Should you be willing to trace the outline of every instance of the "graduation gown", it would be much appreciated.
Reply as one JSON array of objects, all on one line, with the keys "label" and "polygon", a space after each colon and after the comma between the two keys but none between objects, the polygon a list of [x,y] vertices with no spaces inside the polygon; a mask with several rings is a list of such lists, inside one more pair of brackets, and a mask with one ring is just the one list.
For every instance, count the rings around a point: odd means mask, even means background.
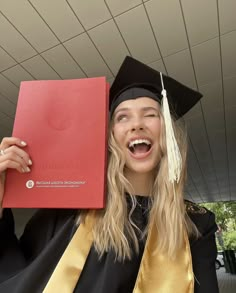
[{"label": "graduation gown", "polygon": [[[3,213],[3,217],[0,221],[0,292],[9,293],[37,293],[42,292],[76,229],[75,220],[78,214],[78,210],[72,210],[44,209],[37,211],[27,224],[23,234],[19,240],[14,233],[14,220],[10,209],[6,209]],[[138,255],[134,254],[131,260],[127,260],[124,262],[115,261],[115,256],[113,251],[108,252],[100,259],[92,246],[79,280],[74,291],[76,293],[131,293],[135,284],[145,244],[145,240],[139,240],[140,250]],[[195,282],[194,293],[218,293],[218,288],[215,267],[215,261],[217,253],[214,234],[217,229],[215,222],[214,214],[192,203],[186,201],[186,208],[189,215],[198,228],[202,235],[198,240],[190,239],[190,244]],[[141,230],[147,225],[147,201],[145,197],[138,197],[138,204],[132,216],[134,221]]]}]

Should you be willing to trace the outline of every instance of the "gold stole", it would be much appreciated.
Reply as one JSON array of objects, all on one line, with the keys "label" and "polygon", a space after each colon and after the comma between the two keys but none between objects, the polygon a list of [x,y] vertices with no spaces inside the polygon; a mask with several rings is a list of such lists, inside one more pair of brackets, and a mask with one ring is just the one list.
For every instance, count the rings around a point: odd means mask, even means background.
[{"label": "gold stole", "polygon": [[[179,293],[194,293],[194,282],[192,266],[191,254],[187,235],[184,236],[185,239],[183,247],[179,251],[175,260],[168,260],[165,255],[154,253],[157,241],[157,232],[156,234],[153,228],[149,232],[134,289],[132,293],[168,293],[172,292]],[[52,293],[57,292],[72,293],[79,279],[88,255],[93,242],[92,231],[93,224],[95,220],[93,213],[89,213],[85,219],[85,223],[81,223],[57,265],[43,292],[44,293]]]}]

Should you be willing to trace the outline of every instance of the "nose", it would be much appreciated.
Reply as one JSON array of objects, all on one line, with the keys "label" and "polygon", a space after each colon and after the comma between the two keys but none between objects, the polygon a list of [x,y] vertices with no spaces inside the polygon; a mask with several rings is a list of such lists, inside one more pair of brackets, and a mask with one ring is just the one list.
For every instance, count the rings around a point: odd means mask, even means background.
[{"label": "nose", "polygon": [[143,121],[142,119],[137,117],[138,118],[136,118],[132,120],[131,129],[132,133],[134,131],[140,130],[143,130],[144,128]]}]

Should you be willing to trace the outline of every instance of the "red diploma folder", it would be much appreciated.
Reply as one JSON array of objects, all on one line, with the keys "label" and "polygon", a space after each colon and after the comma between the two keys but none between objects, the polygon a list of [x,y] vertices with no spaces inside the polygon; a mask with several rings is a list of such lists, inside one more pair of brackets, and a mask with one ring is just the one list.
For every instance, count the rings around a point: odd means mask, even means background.
[{"label": "red diploma folder", "polygon": [[3,201],[3,207],[42,208],[103,208],[106,182],[107,130],[108,116],[108,85],[104,77],[83,79],[44,81],[36,81],[22,82],[21,84],[13,131],[13,136],[20,138],[28,144],[24,149],[28,152],[33,162],[30,173],[21,174],[14,170],[7,170],[5,193]]}]

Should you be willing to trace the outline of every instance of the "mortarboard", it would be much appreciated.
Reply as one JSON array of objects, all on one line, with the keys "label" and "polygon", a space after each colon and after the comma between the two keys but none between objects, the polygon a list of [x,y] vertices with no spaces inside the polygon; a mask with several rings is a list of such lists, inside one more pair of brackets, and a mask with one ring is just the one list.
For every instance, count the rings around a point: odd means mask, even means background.
[{"label": "mortarboard", "polygon": [[[162,95],[161,93],[163,89],[161,83],[160,72],[159,72],[135,59],[129,56],[127,56],[124,60],[110,89],[110,111],[112,115],[117,106],[123,101],[141,96],[145,96],[143,89],[151,92],[148,96],[155,99],[156,98],[160,103],[162,99]],[[186,113],[199,101],[202,96],[202,94],[182,84],[171,77],[163,75],[163,81],[168,97],[171,113],[177,118],[181,117]],[[151,94],[155,96],[150,96]],[[130,91],[126,90],[130,89]]]},{"label": "mortarboard", "polygon": [[159,102],[162,106],[162,111],[165,123],[166,140],[168,161],[169,179],[170,183],[178,182],[179,180],[182,168],[182,158],[175,137],[170,113],[170,111],[175,118],[179,118],[189,111],[201,98],[202,94],[182,84],[174,79],[159,72],[135,59],[129,56],[127,56],[123,62],[118,72],[110,90],[110,118],[113,115],[114,111],[119,104],[124,101],[141,97],[149,97]]}]

